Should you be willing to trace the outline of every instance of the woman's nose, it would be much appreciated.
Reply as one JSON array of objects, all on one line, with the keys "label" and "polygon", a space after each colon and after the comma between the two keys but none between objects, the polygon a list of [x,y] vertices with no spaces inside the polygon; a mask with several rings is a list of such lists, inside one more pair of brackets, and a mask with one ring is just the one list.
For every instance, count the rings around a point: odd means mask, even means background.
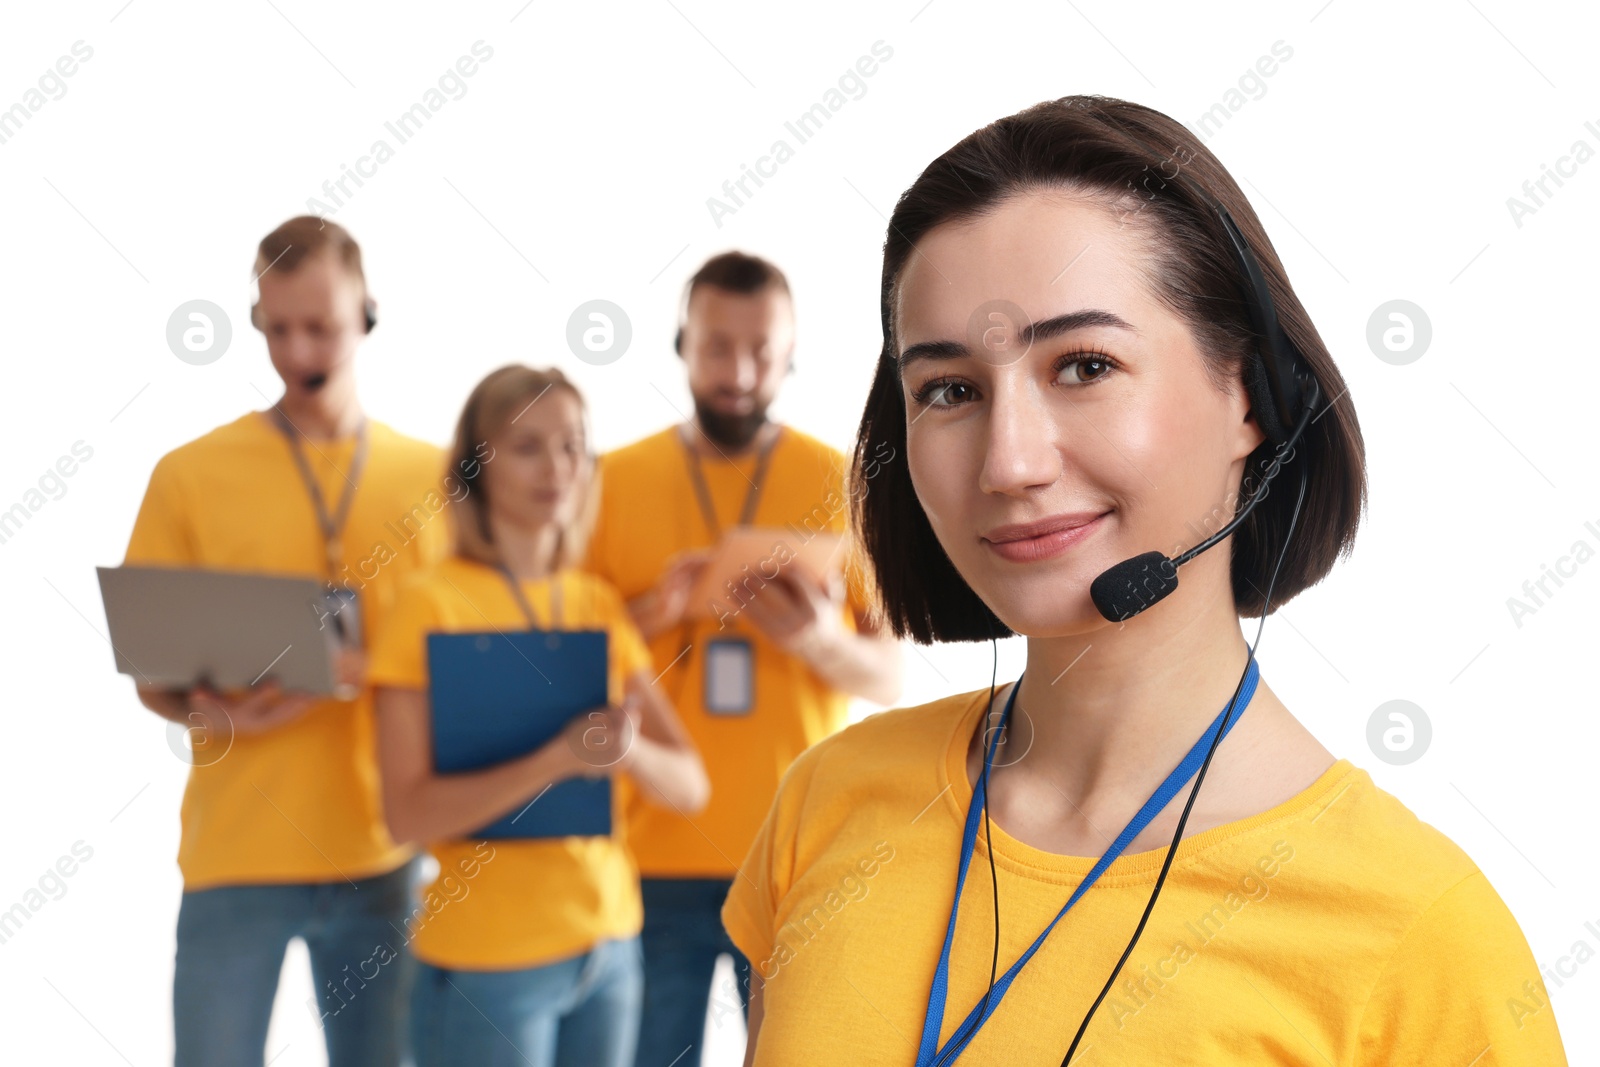
[{"label": "woman's nose", "polygon": [[1023,383],[1003,383],[997,381],[994,386],[993,399],[987,414],[986,450],[980,476],[980,489],[987,493],[1014,493],[1054,483],[1062,472],[1059,448],[1061,428],[1056,421],[1057,414],[1038,391]]}]

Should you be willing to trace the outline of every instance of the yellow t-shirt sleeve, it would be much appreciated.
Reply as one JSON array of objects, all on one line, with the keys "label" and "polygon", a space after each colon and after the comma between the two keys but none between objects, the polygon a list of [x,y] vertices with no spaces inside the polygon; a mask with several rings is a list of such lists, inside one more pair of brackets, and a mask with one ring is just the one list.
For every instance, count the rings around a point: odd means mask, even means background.
[{"label": "yellow t-shirt sleeve", "polygon": [[778,861],[776,849],[779,842],[785,842],[793,853],[792,827],[788,826],[783,808],[784,796],[780,791],[732,882],[721,911],[723,925],[733,943],[764,977],[762,962],[769,956],[774,942],[777,906],[787,889],[787,872]]},{"label": "yellow t-shirt sleeve", "polygon": [[1481,1067],[1560,1067],[1567,1062],[1537,964],[1514,916],[1480,870],[1466,877],[1438,898],[1407,932],[1375,984],[1361,1016],[1357,1067],[1433,1063],[1477,1064]]},{"label": "yellow t-shirt sleeve", "polygon": [[652,656],[639,630],[618,598],[619,614],[611,629],[611,633],[618,643],[618,658],[625,677],[639,671],[650,672],[653,664]]},{"label": "yellow t-shirt sleeve", "polygon": [[[408,576],[426,571],[450,555],[453,540],[451,524],[455,521],[454,507],[448,502],[438,513],[421,525],[416,534],[403,548],[403,564]],[[360,592],[363,616],[366,622],[367,647],[370,655],[374,636],[385,628],[387,616],[394,610],[397,593],[396,583],[370,582]]]},{"label": "yellow t-shirt sleeve", "polygon": [[584,547],[584,557],[578,564],[579,569],[595,575],[609,582],[614,581],[615,575],[610,568],[608,553],[609,503],[605,487],[604,468],[606,458],[602,455],[597,464],[597,479],[590,491],[599,493],[600,497],[595,510],[595,522]]},{"label": "yellow t-shirt sleeve", "polygon": [[169,454],[159,460],[153,470],[134,525],[124,559],[124,564],[191,565],[199,561],[198,545],[188,520],[180,481],[173,457]]},{"label": "yellow t-shirt sleeve", "polygon": [[455,502],[446,497],[446,502],[435,518],[424,524],[414,542],[414,566],[418,569],[425,569],[443,561],[450,554],[454,539],[454,525],[459,519],[458,509]]},{"label": "yellow t-shirt sleeve", "polygon": [[829,747],[830,738],[803,752],[784,773],[773,801],[731,886],[720,914],[729,937],[760,974],[776,942],[778,909],[796,877],[794,858],[798,852],[797,837],[802,830],[800,815],[805,806],[814,770],[822,752]]},{"label": "yellow t-shirt sleeve", "polygon": [[438,628],[438,613],[423,574],[416,574],[402,582],[387,610],[375,622],[368,651],[368,681],[370,685],[427,690],[428,685],[426,639],[429,632]]},{"label": "yellow t-shirt sleeve", "polygon": [[613,666],[620,678],[624,680],[637,671],[653,674],[653,658],[643,637],[633,620],[620,593],[608,582],[595,578],[598,604],[606,623]]}]

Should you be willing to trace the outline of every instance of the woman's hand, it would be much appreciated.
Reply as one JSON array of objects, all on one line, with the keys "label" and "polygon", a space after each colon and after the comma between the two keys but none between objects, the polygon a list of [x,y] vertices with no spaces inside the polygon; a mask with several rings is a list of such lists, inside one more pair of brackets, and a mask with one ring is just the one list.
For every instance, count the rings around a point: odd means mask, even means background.
[{"label": "woman's hand", "polygon": [[646,671],[635,671],[626,681],[626,697],[622,711],[628,724],[622,759],[617,766],[625,769],[647,799],[686,816],[703,811],[710,798],[710,783],[699,754],[671,704],[655,687]]},{"label": "woman's hand", "polygon": [[611,761],[626,765],[628,757],[620,734],[627,717],[617,709],[598,708],[576,717],[549,741],[528,753],[478,770],[443,773],[434,770],[431,730],[431,713],[427,693],[418,689],[378,686],[375,696],[384,817],[394,840],[425,843],[464,835],[510,812],[520,811],[554,783],[580,776],[600,777],[611,773]]},{"label": "woman's hand", "polygon": [[562,732],[546,744],[570,777],[600,778],[631,768],[637,757],[636,739],[639,735],[639,713],[628,708],[610,705],[590,710],[573,718]]}]

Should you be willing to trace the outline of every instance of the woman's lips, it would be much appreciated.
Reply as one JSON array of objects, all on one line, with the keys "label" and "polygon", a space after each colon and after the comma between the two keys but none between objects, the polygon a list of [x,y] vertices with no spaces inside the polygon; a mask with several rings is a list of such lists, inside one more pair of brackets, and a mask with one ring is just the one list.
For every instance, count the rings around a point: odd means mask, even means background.
[{"label": "woman's lips", "polygon": [[1105,516],[1103,515],[1082,525],[1050,532],[1036,537],[999,542],[983,539],[986,546],[1002,558],[1015,562],[1032,562],[1048,559],[1058,555],[1085,539],[1098,529]]}]

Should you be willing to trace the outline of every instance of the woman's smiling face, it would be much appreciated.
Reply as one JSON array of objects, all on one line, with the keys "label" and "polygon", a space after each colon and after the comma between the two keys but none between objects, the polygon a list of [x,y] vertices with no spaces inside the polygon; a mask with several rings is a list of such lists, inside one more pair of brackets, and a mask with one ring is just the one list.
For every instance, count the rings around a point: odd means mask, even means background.
[{"label": "woman's smiling face", "polygon": [[[1011,630],[1030,636],[1070,635],[1106,625],[1089,598],[1089,584],[1106,568],[1153,548],[1170,554],[1198,543],[1229,520],[1246,460],[1262,439],[1241,382],[1225,393],[1212,379],[1187,324],[1157,299],[1144,272],[1153,268],[1143,229],[1121,224],[1116,210],[1054,190],[1020,193],[975,219],[941,224],[919,241],[900,278],[894,310],[906,410],[909,472],[920,503],[945,552],[970,586]],[[1184,568],[1185,586],[1175,595],[1228,595],[1228,554],[1220,545]],[[1031,539],[1013,526],[1064,523],[1079,529]]]}]

